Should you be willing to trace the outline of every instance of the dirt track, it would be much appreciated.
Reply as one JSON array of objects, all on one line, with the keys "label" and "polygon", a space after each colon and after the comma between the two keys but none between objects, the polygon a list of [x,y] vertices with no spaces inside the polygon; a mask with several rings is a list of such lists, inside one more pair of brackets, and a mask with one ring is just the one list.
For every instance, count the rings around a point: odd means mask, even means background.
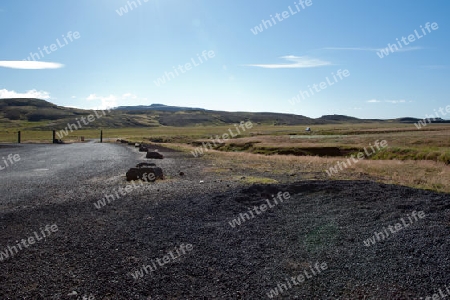
[{"label": "dirt track", "polygon": [[[353,182],[309,181],[288,184],[246,186],[230,179],[230,174],[205,173],[210,162],[183,153],[160,150],[167,158],[155,162],[165,170],[167,180],[139,186],[128,194],[99,209],[93,205],[105,195],[127,185],[124,176],[126,168],[144,160],[143,155],[127,145],[90,145],[29,146],[19,149],[24,160],[8,173],[0,173],[1,214],[0,252],[48,225],[57,224],[58,231],[0,263],[0,299],[78,299],[91,295],[98,299],[260,299],[269,298],[267,294],[279,284],[286,285],[276,298],[297,299],[420,299],[450,285],[450,196],[364,181]],[[66,170],[57,162],[45,162],[49,175],[30,174],[30,168],[41,169],[30,156],[37,151],[34,147],[57,147],[65,155],[73,155],[73,168]],[[290,198],[271,207],[234,227],[229,224],[234,219],[267,202],[279,192],[289,192]],[[389,226],[401,222],[402,217],[409,226],[370,246],[365,246],[364,241]],[[144,273],[141,279],[133,278],[144,265],[156,266],[154,272]],[[310,265],[325,263],[328,267],[319,274],[311,275]],[[191,246],[193,250],[164,258],[180,248],[182,244]],[[296,285],[290,280],[288,285],[285,279],[305,274],[305,281]],[[12,153],[12,148],[1,148],[0,157]],[[425,217],[414,219],[412,212],[424,211]],[[107,151],[108,156],[100,159],[97,151]],[[178,176],[181,170],[187,175]]]}]

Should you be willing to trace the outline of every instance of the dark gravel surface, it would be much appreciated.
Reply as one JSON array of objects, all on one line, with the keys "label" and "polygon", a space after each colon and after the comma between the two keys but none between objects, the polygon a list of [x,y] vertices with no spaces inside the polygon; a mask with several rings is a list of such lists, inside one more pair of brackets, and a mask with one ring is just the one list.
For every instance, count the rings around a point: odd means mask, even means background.
[{"label": "dark gravel surface", "polygon": [[[205,172],[212,162],[162,148],[163,160],[151,160],[164,169],[166,180],[142,185],[98,209],[93,204],[127,185],[124,175],[128,168],[147,160],[134,147],[112,144],[87,143],[67,145],[22,145],[18,147],[0,147],[0,158],[11,154],[20,154],[21,160],[12,166],[0,171],[0,251],[4,251],[48,225],[57,224],[58,231],[0,262],[0,299],[127,299],[265,299],[270,290],[280,285],[283,289],[275,298],[296,299],[421,299],[450,285],[450,195],[364,181],[307,181],[274,185],[246,185],[230,179],[233,171],[227,174]],[[409,225],[366,247],[362,242],[391,225],[401,222],[402,218]],[[255,206],[266,203],[266,197],[273,206],[234,227],[228,223]],[[270,199],[279,192],[288,192],[292,198],[276,204]],[[136,280],[133,276],[145,265],[153,266],[154,270]],[[309,268],[317,262],[327,267],[314,275]],[[307,274],[311,277],[295,284],[289,278]],[[169,257],[182,245],[193,248]],[[424,218],[413,219],[412,211],[423,212]]]}]

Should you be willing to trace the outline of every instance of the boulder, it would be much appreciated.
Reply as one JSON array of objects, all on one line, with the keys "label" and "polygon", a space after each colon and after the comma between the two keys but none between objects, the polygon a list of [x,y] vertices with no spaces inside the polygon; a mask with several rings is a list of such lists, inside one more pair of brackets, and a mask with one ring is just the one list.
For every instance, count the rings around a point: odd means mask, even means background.
[{"label": "boulder", "polygon": [[148,152],[148,147],[147,147],[143,145],[142,144],[139,148],[139,152]]},{"label": "boulder", "polygon": [[136,148],[141,146],[141,144],[139,143],[135,143],[135,146]]},{"label": "boulder", "polygon": [[147,152],[146,158],[153,159],[163,159],[163,155],[157,152],[149,152],[151,151]]},{"label": "boulder", "polygon": [[132,142],[128,142],[128,145],[133,146],[136,144]]},{"label": "boulder", "polygon": [[153,182],[158,179],[163,180],[164,178],[162,169],[158,167],[142,167],[138,168],[131,168],[126,174],[127,181],[137,180],[141,180]]}]

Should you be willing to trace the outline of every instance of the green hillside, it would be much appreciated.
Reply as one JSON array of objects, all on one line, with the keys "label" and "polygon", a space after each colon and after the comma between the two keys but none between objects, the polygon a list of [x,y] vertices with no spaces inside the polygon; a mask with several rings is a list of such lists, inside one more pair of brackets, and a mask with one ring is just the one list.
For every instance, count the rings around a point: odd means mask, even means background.
[{"label": "green hillside", "polygon": [[[131,107],[129,108],[123,108],[106,111],[106,115],[83,127],[90,128],[153,127],[158,126],[173,126],[178,127],[202,125],[222,125],[238,123],[242,121],[250,120],[255,123],[273,125],[298,125],[323,124],[324,121],[312,119],[302,116],[288,114],[268,113],[230,112],[199,110],[179,110],[177,111],[172,108],[166,111],[160,109],[154,110],[148,107]],[[3,128],[26,128],[36,130],[45,130],[63,128],[69,123],[75,123],[82,117],[86,117],[94,113],[93,111],[59,106],[43,100],[35,99],[0,99],[0,126]]]},{"label": "green hillside", "polygon": [[[346,116],[338,115],[324,116],[314,119],[299,115],[264,112],[255,113],[249,112],[235,112],[215,111],[160,105],[153,106],[120,107],[106,112],[106,114],[87,125],[83,125],[84,128],[118,128],[149,127],[170,126],[179,127],[208,126],[234,124],[250,120],[255,124],[268,125],[302,125],[306,126],[324,124],[360,123],[383,122],[383,120],[364,120]],[[59,106],[43,100],[37,99],[19,98],[21,99],[0,99],[0,128],[6,129],[23,128],[34,130],[40,130],[61,129],[67,126],[67,123],[75,123],[83,117],[87,118],[94,111]],[[413,118],[402,118],[403,122],[418,122]],[[384,120],[388,123],[393,120]]]}]

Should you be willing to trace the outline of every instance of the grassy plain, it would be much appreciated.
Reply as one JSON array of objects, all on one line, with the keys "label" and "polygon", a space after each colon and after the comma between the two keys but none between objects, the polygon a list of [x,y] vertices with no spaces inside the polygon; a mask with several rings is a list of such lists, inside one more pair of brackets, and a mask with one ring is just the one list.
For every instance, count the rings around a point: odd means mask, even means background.
[{"label": "grassy plain", "polygon": [[[205,151],[204,159],[212,160],[217,172],[229,168],[239,168],[251,171],[274,172],[291,176],[298,176],[298,179],[339,179],[343,180],[362,179],[371,179],[376,181],[450,193],[450,124],[431,124],[419,130],[412,124],[380,123],[364,123],[360,124],[315,125],[311,134],[305,134],[305,126],[288,126],[256,125],[251,129],[241,133],[238,137],[225,141],[213,150]],[[235,133],[234,126],[213,126],[167,127],[162,126],[147,128],[102,128],[104,141],[114,141],[119,138],[137,142],[160,142],[169,147],[173,147],[189,153],[212,137],[221,136],[230,129]],[[372,156],[358,162],[330,177],[324,172],[340,161],[345,161],[348,156],[372,145],[377,140],[386,140],[388,147]],[[17,142],[17,130],[22,130],[22,143],[35,142],[51,142],[52,135],[51,131],[30,131],[24,126],[18,129],[0,129],[0,142]],[[100,138],[100,129],[77,130],[62,139],[67,142],[79,141],[82,135],[86,139]],[[338,156],[314,155],[316,150],[334,146],[340,149],[342,155]],[[311,156],[299,156],[306,151]]]}]

